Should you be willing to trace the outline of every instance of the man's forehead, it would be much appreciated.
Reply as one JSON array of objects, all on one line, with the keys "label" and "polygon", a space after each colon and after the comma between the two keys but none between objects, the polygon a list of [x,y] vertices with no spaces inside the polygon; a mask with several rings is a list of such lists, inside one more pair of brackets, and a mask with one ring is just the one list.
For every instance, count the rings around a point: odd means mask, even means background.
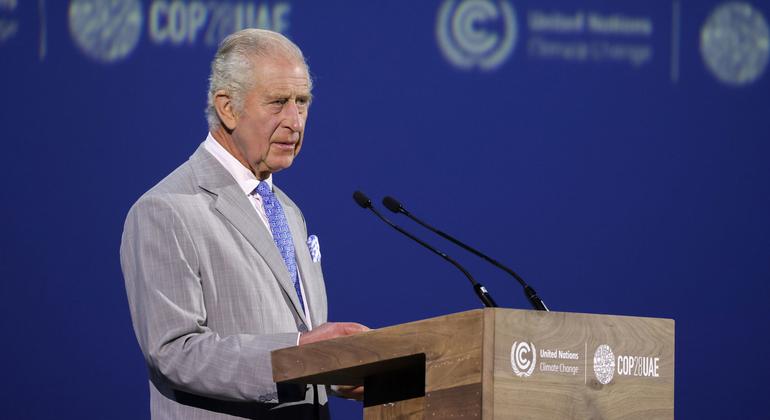
[{"label": "man's forehead", "polygon": [[303,72],[303,73],[307,74],[307,65],[299,58],[282,55],[272,55],[270,56],[260,56],[254,57],[251,61],[255,69],[259,69],[261,68],[270,70],[273,69],[290,69]]},{"label": "man's forehead", "polygon": [[297,89],[302,88],[308,89],[309,85],[309,77],[307,69],[302,63],[288,62],[284,61],[282,62],[265,62],[256,66],[255,70],[256,80],[257,84],[269,89],[278,88],[293,88]]},{"label": "man's forehead", "polygon": [[297,77],[278,77],[274,78],[266,79],[256,86],[268,95],[276,95],[295,94],[299,95],[304,94],[309,94],[310,89],[307,78]]}]

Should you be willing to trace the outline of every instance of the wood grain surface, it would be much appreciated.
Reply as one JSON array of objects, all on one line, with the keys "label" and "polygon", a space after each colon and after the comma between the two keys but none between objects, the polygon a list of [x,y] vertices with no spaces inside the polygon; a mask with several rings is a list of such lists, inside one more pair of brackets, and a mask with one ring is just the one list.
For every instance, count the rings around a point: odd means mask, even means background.
[{"label": "wood grain surface", "polygon": [[353,336],[343,337],[299,347],[293,347],[273,352],[273,371],[275,382],[328,383],[358,385],[363,384],[364,375],[391,367],[390,362],[410,355],[426,354],[426,391],[430,391],[467,384],[477,383],[481,381],[483,317],[483,310],[474,310],[370,331]]},{"label": "wood grain surface", "polygon": [[[375,384],[367,388],[366,419],[486,418],[491,419],[672,419],[674,411],[674,320],[518,310],[494,308],[464,312],[371,331],[356,335],[273,352],[274,379],[278,382],[360,385],[364,383]],[[601,344],[612,350],[612,379],[602,385],[594,371],[594,353]],[[523,343],[532,351],[522,353],[535,367],[518,376],[513,368],[512,353],[514,343]],[[628,364],[655,360],[655,372]],[[420,395],[414,384],[424,374],[424,393]],[[394,392],[408,385],[412,385],[410,392]]]}]

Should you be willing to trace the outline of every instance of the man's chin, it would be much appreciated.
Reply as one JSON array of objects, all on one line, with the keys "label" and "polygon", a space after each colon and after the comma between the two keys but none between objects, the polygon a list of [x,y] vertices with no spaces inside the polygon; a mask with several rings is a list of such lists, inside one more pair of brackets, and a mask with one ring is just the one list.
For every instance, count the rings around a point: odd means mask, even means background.
[{"label": "man's chin", "polygon": [[268,162],[268,167],[271,173],[275,173],[288,168],[293,164],[294,157],[293,155],[290,157],[284,157],[272,160],[271,162]]}]

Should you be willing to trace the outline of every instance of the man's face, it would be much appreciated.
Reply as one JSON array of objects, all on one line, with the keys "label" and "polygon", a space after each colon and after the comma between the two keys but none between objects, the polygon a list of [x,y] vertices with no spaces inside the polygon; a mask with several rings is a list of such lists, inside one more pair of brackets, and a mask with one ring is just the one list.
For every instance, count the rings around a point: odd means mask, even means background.
[{"label": "man's face", "polygon": [[270,174],[289,167],[300,150],[311,97],[307,71],[304,65],[292,59],[280,58],[258,58],[254,74],[255,87],[246,95],[241,113],[236,115],[236,123],[231,135],[239,160],[262,180]]}]

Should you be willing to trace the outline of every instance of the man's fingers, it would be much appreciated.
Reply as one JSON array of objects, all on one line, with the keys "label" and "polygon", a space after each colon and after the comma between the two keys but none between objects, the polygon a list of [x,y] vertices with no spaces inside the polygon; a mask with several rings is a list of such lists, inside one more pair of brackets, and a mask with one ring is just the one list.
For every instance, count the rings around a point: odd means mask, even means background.
[{"label": "man's fingers", "polygon": [[352,399],[360,401],[363,400],[364,394],[364,386],[338,386],[336,390],[336,394],[341,397],[344,398]]},{"label": "man's fingers", "polygon": [[343,336],[351,335],[367,331],[369,330],[369,328],[361,324],[349,322],[343,322],[339,323],[326,323],[308,332],[305,332],[300,335],[299,345],[309,344],[314,342],[321,341]]},{"label": "man's fingers", "polygon": [[358,323],[348,322],[343,323],[338,323],[343,327],[345,335],[349,335],[356,334],[362,332],[368,331],[371,329],[366,326]]}]

